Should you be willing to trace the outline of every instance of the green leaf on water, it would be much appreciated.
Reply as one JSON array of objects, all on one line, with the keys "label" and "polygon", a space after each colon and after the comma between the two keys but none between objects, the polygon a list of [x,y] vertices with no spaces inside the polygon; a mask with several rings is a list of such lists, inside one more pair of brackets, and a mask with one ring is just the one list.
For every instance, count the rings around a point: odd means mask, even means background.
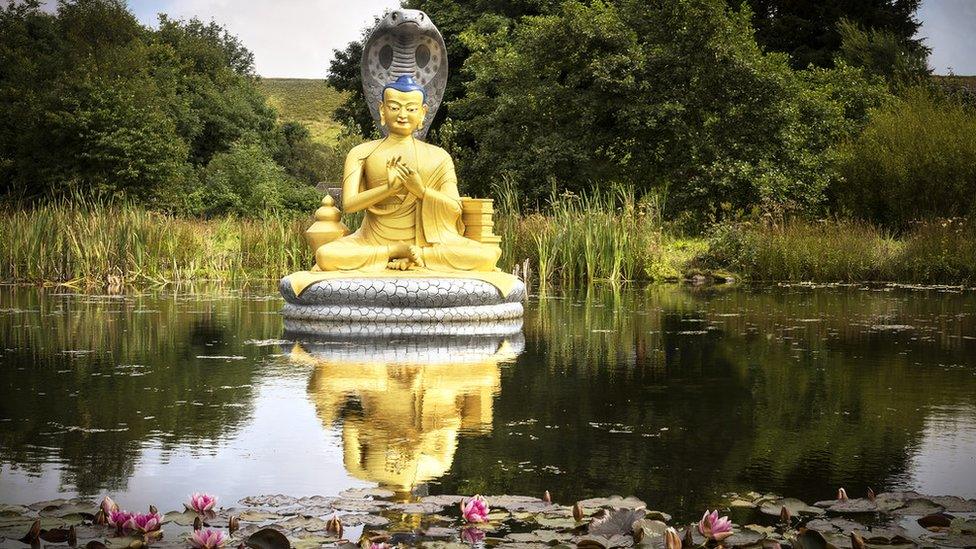
[{"label": "green leaf on water", "polygon": [[271,528],[264,528],[248,537],[245,541],[245,545],[254,549],[290,549],[290,541],[280,532]]}]

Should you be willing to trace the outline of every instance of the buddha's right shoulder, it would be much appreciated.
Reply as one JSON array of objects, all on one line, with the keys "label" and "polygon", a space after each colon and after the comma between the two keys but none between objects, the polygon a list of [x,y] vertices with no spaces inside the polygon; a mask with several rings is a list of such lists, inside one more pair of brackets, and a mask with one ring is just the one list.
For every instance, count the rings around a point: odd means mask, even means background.
[{"label": "buddha's right shoulder", "polygon": [[348,155],[355,158],[364,158],[373,152],[382,143],[383,139],[377,139],[357,145],[351,149]]}]

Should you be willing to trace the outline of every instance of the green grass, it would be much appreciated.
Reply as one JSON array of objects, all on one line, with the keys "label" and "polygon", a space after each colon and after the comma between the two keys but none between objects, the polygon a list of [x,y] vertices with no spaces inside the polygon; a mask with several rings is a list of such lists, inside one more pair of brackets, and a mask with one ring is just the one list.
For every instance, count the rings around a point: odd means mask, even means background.
[{"label": "green grass", "polygon": [[333,113],[341,102],[345,99],[345,95],[331,87],[325,80],[311,79],[276,78],[261,78],[259,88],[268,96],[268,104],[277,110],[280,120],[287,122],[291,121],[303,123],[309,128],[313,141],[331,145],[335,143],[342,129],[341,123],[333,119]]}]

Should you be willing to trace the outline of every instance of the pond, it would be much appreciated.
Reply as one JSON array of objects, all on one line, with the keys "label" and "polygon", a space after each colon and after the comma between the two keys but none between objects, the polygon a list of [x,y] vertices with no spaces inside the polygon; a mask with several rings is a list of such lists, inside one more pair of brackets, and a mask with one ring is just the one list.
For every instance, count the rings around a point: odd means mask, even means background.
[{"label": "pond", "polygon": [[684,520],[694,519],[728,492],[770,491],[812,501],[831,498],[842,485],[852,496],[898,488],[976,498],[976,290],[868,286],[602,287],[532,296],[520,335],[509,337],[417,337],[364,341],[294,337],[284,332],[276,288],[260,285],[231,290],[205,287],[173,288],[117,296],[9,286],[0,287],[0,502],[25,503],[62,496],[111,494],[131,509],[153,504],[170,510],[196,490],[219,494],[224,505],[253,494],[331,495],[347,488],[383,485],[400,492],[552,495],[559,503],[608,494],[633,495]]}]

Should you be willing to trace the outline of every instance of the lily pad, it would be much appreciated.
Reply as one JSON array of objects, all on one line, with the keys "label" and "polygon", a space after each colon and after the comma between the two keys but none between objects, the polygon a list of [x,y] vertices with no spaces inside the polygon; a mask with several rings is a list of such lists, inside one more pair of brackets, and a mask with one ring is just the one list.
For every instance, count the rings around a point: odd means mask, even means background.
[{"label": "lily pad", "polygon": [[755,508],[757,505],[753,501],[741,499],[734,499],[730,502],[729,506],[735,508],[735,507],[746,508]]},{"label": "lily pad", "polygon": [[369,513],[377,512],[389,505],[389,502],[373,500],[344,498],[336,500],[332,503],[332,507],[341,511]]},{"label": "lily pad", "polygon": [[576,521],[570,517],[550,516],[541,513],[534,516],[533,520],[541,526],[552,529],[571,528],[576,527]]},{"label": "lily pad", "polygon": [[825,534],[829,532],[835,532],[842,533],[846,535],[853,531],[864,530],[864,525],[844,518],[828,518],[826,519],[815,519],[806,523],[806,528],[818,531]]},{"label": "lily pad", "polygon": [[256,510],[249,510],[242,512],[239,516],[239,520],[245,522],[262,522],[278,520],[284,517],[280,514],[271,512]]},{"label": "lily pad", "polygon": [[[610,537],[616,535],[632,535],[636,528],[650,527],[651,523],[659,523],[659,521],[643,521],[645,514],[644,509],[630,509],[618,508],[604,513],[600,516],[593,519],[589,524],[587,530],[589,535],[594,535]],[[640,520],[642,524],[635,524]]]},{"label": "lily pad", "polygon": [[488,496],[487,499],[489,507],[496,507],[503,508],[511,512],[522,511],[534,512],[544,510],[552,505],[541,499],[533,497],[524,496],[500,495],[498,496]]},{"label": "lily pad", "polygon": [[69,515],[84,515],[90,519],[94,519],[94,514],[97,512],[98,506],[95,502],[88,500],[82,500],[78,501],[70,500],[60,505],[54,506],[47,506],[39,510],[39,516],[63,517]]},{"label": "lily pad", "polygon": [[613,495],[605,498],[592,498],[580,501],[580,505],[584,508],[614,508],[631,509],[646,508],[646,503],[639,499],[631,496],[625,498],[618,495]]},{"label": "lily pad", "polygon": [[281,507],[293,505],[299,501],[295,498],[287,495],[276,494],[274,495],[269,495],[249,496],[239,500],[240,505],[251,506],[274,507]]},{"label": "lily pad", "polygon": [[517,542],[537,544],[544,544],[548,545],[561,542],[567,542],[572,539],[572,535],[546,530],[537,530],[527,533],[517,533],[509,534],[505,539]]},{"label": "lily pad", "polygon": [[905,505],[907,501],[913,499],[921,497],[921,494],[911,491],[906,492],[885,492],[877,495],[875,501],[880,511],[889,513]]},{"label": "lily pad", "polygon": [[286,530],[303,530],[311,532],[319,532],[327,530],[327,522],[317,517],[294,516],[286,520],[275,524],[279,528]]},{"label": "lily pad", "polygon": [[879,511],[877,503],[864,498],[856,498],[858,499],[839,500],[827,509],[830,513],[845,514],[875,513]]},{"label": "lily pad", "polygon": [[374,488],[354,488],[345,490],[339,493],[339,496],[345,498],[365,498],[369,497],[390,498],[396,494],[393,491],[386,489],[376,487]]},{"label": "lily pad", "polygon": [[347,514],[340,517],[344,525],[348,527],[364,525],[372,527],[379,526],[385,526],[391,522],[387,518],[380,516],[361,513],[355,513],[353,514]]},{"label": "lily pad", "polygon": [[409,514],[433,514],[438,513],[444,510],[445,506],[433,503],[425,502],[416,502],[412,503],[399,503],[391,505],[389,509],[398,511]]},{"label": "lily pad", "polygon": [[198,516],[196,512],[192,511],[186,511],[182,512],[176,511],[172,511],[163,515],[163,523],[171,522],[181,526],[192,526]]},{"label": "lily pad", "polygon": [[272,528],[264,528],[251,535],[245,540],[244,544],[254,549],[290,549],[290,542],[282,533]]},{"label": "lily pad", "polygon": [[937,545],[945,547],[976,547],[976,535],[966,534],[956,534],[950,533],[940,537],[933,537],[928,539]]},{"label": "lily pad", "polygon": [[735,532],[723,541],[723,545],[727,547],[742,547],[757,544],[767,537],[765,533],[761,533],[753,530],[746,529]]},{"label": "lily pad", "polygon": [[621,547],[632,547],[634,543],[633,537],[629,535],[617,535],[609,537],[596,535],[589,535],[581,537],[577,541],[577,547],[582,549],[587,548],[611,549]]},{"label": "lily pad", "polygon": [[916,498],[906,501],[904,505],[892,511],[892,514],[906,516],[924,516],[944,511],[943,508],[930,500],[925,498]]},{"label": "lily pad", "polygon": [[783,498],[769,501],[761,505],[760,511],[765,514],[779,517],[783,506],[789,511],[791,515],[796,516],[800,514],[817,515],[822,515],[825,511],[820,508],[808,505],[804,502],[795,498]]},{"label": "lily pad", "polygon": [[436,495],[434,496],[425,496],[419,499],[422,502],[427,503],[431,503],[446,506],[451,506],[456,505],[465,499],[467,499],[463,496],[457,495]]},{"label": "lily pad", "polygon": [[928,529],[937,528],[948,528],[956,517],[948,514],[939,512],[924,516],[917,519],[918,524],[924,528]]},{"label": "lily pad", "polygon": [[292,549],[317,549],[323,545],[333,543],[337,541],[337,538],[328,536],[307,536],[309,537],[289,538]]},{"label": "lily pad", "polygon": [[962,498],[954,496],[937,496],[929,498],[932,502],[944,508],[946,512],[955,513],[976,513],[976,500]]},{"label": "lily pad", "polygon": [[794,542],[794,549],[835,549],[836,546],[828,542],[822,533],[815,530],[803,529]]}]

